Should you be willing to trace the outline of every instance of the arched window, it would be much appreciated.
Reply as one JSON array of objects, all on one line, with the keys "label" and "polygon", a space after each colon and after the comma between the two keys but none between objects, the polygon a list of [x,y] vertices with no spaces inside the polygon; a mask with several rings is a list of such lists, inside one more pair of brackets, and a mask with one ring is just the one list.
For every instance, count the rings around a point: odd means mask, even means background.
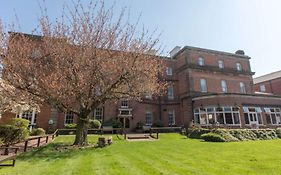
[{"label": "arched window", "polygon": [[200,57],[198,59],[198,65],[202,66],[206,65],[205,64],[204,58]]},{"label": "arched window", "polygon": [[225,80],[221,80],[221,84],[222,92],[227,92],[227,85]]},{"label": "arched window", "polygon": [[236,68],[238,71],[242,71],[242,65],[240,63],[236,63]]},{"label": "arched window", "polygon": [[240,92],[242,93],[246,93],[246,88],[244,83],[242,82],[240,82]]},{"label": "arched window", "polygon": [[207,84],[205,79],[200,79],[200,82],[201,92],[207,92]]},{"label": "arched window", "polygon": [[220,69],[224,69],[224,64],[223,60],[219,60],[218,63],[218,65]]}]

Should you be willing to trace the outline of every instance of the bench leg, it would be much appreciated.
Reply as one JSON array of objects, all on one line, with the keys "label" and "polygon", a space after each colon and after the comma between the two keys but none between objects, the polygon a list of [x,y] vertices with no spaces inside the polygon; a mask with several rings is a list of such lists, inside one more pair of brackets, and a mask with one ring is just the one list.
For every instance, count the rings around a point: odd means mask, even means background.
[{"label": "bench leg", "polygon": [[16,160],[17,159],[13,159],[12,167],[13,166],[14,168]]}]

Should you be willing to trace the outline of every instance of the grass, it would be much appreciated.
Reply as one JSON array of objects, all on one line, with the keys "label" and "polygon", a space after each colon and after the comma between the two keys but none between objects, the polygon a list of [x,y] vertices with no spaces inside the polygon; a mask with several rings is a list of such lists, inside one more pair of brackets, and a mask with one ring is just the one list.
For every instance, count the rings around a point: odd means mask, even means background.
[{"label": "grass", "polygon": [[[257,174],[268,174],[272,175],[281,173],[281,140],[256,141],[223,143],[210,143],[194,139],[189,139],[178,134],[160,134],[160,139],[156,141],[146,142],[130,142],[113,137],[113,145],[103,148],[93,148],[59,151],[56,148],[64,144],[71,144],[74,138],[73,136],[59,136],[52,144],[34,151],[23,154],[18,156],[15,168],[10,167],[0,168],[0,175],[52,175],[60,174],[67,175],[71,174],[76,175],[80,174],[85,175],[93,175],[97,174],[115,175],[120,174],[124,175],[129,174],[137,175],[152,174],[165,174],[169,175],[178,174]],[[90,136],[89,141],[96,142],[98,136]]]}]

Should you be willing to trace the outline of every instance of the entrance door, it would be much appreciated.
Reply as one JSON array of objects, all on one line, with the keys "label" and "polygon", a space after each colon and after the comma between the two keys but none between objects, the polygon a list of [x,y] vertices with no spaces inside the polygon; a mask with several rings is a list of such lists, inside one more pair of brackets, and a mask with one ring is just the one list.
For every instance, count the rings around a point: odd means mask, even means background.
[{"label": "entrance door", "polygon": [[122,124],[122,127],[125,128],[130,128],[130,122],[129,118],[125,117],[121,117],[123,118],[119,118],[119,120]]},{"label": "entrance door", "polygon": [[258,125],[258,121],[257,114],[255,113],[249,113],[249,124],[252,125]]}]

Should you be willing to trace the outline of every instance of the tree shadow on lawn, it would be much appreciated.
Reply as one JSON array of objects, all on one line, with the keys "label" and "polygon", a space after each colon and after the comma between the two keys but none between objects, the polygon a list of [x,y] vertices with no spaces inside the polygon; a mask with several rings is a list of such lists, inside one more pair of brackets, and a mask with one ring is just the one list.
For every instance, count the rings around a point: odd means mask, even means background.
[{"label": "tree shadow on lawn", "polygon": [[94,147],[94,145],[90,147],[81,147],[73,146],[69,144],[59,143],[52,143],[50,144],[25,153],[20,154],[17,158],[19,160],[26,161],[30,161],[35,162],[41,160],[47,161],[51,161],[59,159],[66,159],[74,157],[78,155],[79,154],[80,155],[84,153],[82,152],[87,152],[87,151],[96,149],[96,147]]}]

